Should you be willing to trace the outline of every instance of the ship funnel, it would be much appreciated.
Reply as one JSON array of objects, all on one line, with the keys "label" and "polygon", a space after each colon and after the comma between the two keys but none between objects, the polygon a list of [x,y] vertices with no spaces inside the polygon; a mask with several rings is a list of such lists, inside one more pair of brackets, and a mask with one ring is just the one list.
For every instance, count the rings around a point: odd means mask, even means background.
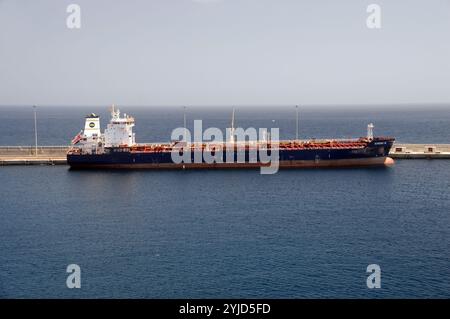
[{"label": "ship funnel", "polygon": [[101,135],[100,128],[100,121],[99,116],[93,113],[90,114],[85,117],[85,121],[84,136],[87,137],[91,137],[94,135],[99,136]]},{"label": "ship funnel", "polygon": [[373,140],[373,131],[374,127],[373,123],[369,123],[371,124],[368,124],[367,129],[367,138],[369,141]]}]

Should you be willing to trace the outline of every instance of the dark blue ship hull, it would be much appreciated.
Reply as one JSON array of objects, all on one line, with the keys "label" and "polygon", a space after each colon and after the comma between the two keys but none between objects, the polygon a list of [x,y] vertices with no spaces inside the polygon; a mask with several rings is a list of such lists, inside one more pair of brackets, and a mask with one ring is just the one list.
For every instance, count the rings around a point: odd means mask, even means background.
[{"label": "dark blue ship hull", "polygon": [[[200,154],[191,153],[191,161],[186,161],[182,163],[173,163],[171,151],[149,152],[132,151],[126,148],[109,148],[102,154],[82,154],[69,152],[67,156],[68,164],[73,168],[85,169],[90,168],[149,168],[160,169],[213,168],[246,168],[266,166],[269,164],[262,164],[258,155],[246,150],[239,156],[237,151],[233,153],[232,160],[224,152],[221,160],[212,163],[206,161]],[[376,138],[362,147],[335,148],[337,147],[321,148],[316,147],[296,149],[279,149],[278,164],[280,168],[297,167],[326,167],[359,166],[390,165],[394,161],[388,157],[389,151],[392,146],[394,139],[390,138]],[[202,158],[202,162],[195,163],[194,159],[198,155]]]}]

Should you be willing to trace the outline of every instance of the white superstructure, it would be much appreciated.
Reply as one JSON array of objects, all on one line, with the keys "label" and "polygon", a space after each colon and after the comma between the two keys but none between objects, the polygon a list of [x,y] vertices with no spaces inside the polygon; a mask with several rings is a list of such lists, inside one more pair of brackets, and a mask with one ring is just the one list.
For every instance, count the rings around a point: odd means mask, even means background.
[{"label": "white superstructure", "polygon": [[84,133],[84,137],[90,137],[95,136],[99,137],[101,136],[100,125],[100,121],[99,116],[93,113],[89,114],[91,115],[86,116],[85,121],[85,125],[83,133]]},{"label": "white superstructure", "polygon": [[135,145],[135,133],[133,133],[133,128],[135,124],[134,118],[125,114],[121,118],[119,109],[115,109],[114,104],[111,108],[111,119],[103,134],[101,133],[100,126],[100,117],[93,113],[87,116],[86,115],[84,130],[79,133],[72,141],[73,145],[77,144],[82,153],[87,154],[96,154],[103,153],[105,147],[127,147]]},{"label": "white superstructure", "polygon": [[104,143],[105,147],[133,146],[135,143],[135,133],[133,133],[133,128],[135,124],[134,118],[125,114],[121,119],[120,114],[120,110],[116,111],[113,104],[111,111],[111,115],[112,117],[104,133]]},{"label": "white superstructure", "polygon": [[80,148],[83,153],[97,153],[102,146],[102,137],[100,129],[100,121],[99,116],[93,113],[85,117],[85,125],[84,129],[77,135],[76,135],[72,141],[72,145],[79,144]]}]

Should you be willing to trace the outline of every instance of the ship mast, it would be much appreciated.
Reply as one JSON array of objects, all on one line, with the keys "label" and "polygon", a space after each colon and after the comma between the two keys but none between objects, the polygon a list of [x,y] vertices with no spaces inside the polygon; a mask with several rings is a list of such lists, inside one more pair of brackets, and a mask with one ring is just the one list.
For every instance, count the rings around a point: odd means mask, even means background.
[{"label": "ship mast", "polygon": [[233,106],[232,115],[231,126],[230,135],[231,143],[234,143],[235,141],[234,137],[235,127],[234,128],[235,120],[235,109]]},{"label": "ship mast", "polygon": [[299,136],[299,108],[298,110],[299,106],[297,104],[296,106],[296,140],[298,140]]},{"label": "ship mast", "polygon": [[374,140],[373,139],[373,131],[374,127],[373,123],[369,123],[367,127],[367,139],[370,141]]}]

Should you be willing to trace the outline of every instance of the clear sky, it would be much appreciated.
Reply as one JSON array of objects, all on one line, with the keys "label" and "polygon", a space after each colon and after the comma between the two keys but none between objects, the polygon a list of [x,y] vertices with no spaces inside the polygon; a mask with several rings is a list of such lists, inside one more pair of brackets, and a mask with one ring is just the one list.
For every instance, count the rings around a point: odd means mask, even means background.
[{"label": "clear sky", "polygon": [[[121,105],[267,105],[321,104],[450,103],[450,0],[341,0],[141,0],[102,0],[0,0],[0,105],[107,105],[113,103]],[[70,29],[66,27],[67,7],[71,2],[81,6],[81,29]],[[369,29],[366,25],[367,5],[375,3],[381,6],[381,29]]]}]

